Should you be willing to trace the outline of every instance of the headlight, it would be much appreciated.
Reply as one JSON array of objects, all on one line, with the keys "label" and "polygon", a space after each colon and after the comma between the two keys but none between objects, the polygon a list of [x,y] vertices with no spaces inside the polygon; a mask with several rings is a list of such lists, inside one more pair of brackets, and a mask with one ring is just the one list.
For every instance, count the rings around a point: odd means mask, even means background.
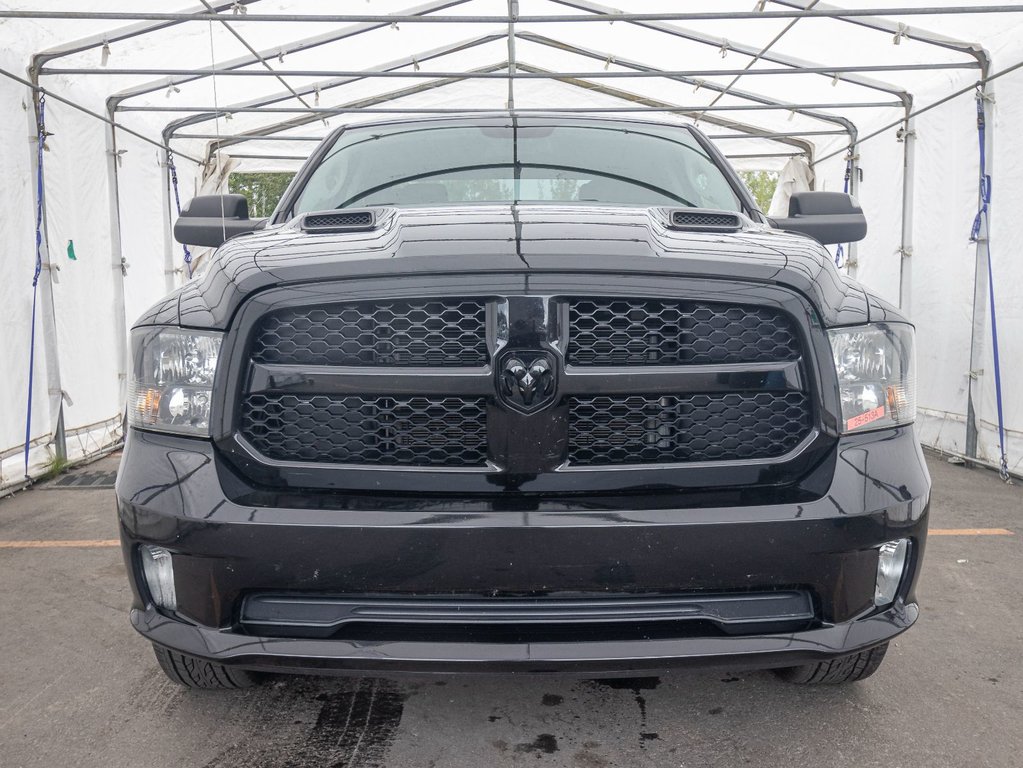
[{"label": "headlight", "polygon": [[916,395],[914,344],[914,332],[911,326],[903,324],[872,324],[857,327],[833,329],[829,333],[840,390],[842,417],[842,431],[846,433],[889,427],[912,422],[915,418]]},{"label": "headlight", "polygon": [[209,436],[212,389],[223,335],[216,332],[194,331],[171,328],[140,328],[132,332],[133,362],[133,376],[128,397],[128,420],[132,426],[182,434]]}]

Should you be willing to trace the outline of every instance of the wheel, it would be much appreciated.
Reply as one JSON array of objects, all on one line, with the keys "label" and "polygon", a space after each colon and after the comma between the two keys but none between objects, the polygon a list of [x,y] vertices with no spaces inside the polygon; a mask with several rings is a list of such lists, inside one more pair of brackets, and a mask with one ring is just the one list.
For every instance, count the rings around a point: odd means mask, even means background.
[{"label": "wheel", "polygon": [[785,681],[796,684],[813,685],[839,684],[859,681],[868,678],[880,667],[888,648],[888,642],[873,648],[853,654],[821,662],[779,669],[775,670],[776,674]]},{"label": "wheel", "polygon": [[166,675],[174,682],[189,688],[198,689],[237,689],[249,687],[257,684],[258,678],[254,673],[232,668],[173,651],[154,644],[153,649],[159,665]]}]

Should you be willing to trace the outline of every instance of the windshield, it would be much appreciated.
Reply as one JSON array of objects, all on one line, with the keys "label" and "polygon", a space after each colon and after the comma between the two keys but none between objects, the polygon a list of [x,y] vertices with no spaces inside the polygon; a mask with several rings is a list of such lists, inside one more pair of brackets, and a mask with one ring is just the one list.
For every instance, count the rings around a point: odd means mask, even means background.
[{"label": "windshield", "polygon": [[515,202],[602,203],[643,206],[683,206],[740,211],[742,206],[723,172],[686,127],[628,122],[508,118],[506,124],[414,123],[349,128],[339,136],[309,178],[294,207],[294,213],[351,207],[505,203]]}]

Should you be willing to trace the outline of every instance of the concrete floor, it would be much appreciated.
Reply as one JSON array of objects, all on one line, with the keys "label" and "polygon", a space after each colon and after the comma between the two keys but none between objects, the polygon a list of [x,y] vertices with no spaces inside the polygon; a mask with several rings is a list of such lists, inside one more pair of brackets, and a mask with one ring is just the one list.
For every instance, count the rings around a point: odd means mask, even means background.
[{"label": "concrete floor", "polygon": [[[767,673],[738,670],[677,672],[643,680],[598,682],[543,678],[481,678],[393,682],[375,679],[275,678],[261,688],[235,693],[188,692],[164,679],[148,646],[127,624],[128,595],[119,550],[111,546],[58,548],[0,548],[0,766],[256,768],[262,766],[473,766],[545,765],[583,768],[651,766],[991,766],[1023,766],[1023,488],[1005,486],[990,472],[961,468],[930,458],[934,484],[932,528],[1006,528],[1019,535],[932,537],[919,593],[924,610],[917,626],[894,645],[882,669],[867,682],[846,687],[815,689],[784,685]],[[69,489],[50,486],[0,501],[0,541],[114,539],[116,535],[111,489]],[[114,458],[87,468],[94,473],[114,467]]]}]

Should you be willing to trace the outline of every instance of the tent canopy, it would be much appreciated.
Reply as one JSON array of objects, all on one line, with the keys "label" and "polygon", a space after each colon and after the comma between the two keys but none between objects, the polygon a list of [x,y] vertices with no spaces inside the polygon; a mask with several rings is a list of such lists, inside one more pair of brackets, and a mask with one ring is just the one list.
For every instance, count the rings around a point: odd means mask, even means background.
[{"label": "tent canopy", "polygon": [[[868,238],[837,253],[842,268],[909,313],[918,327],[919,431],[924,443],[998,464],[1004,451],[1010,469],[1023,469],[1023,390],[1014,361],[1023,358],[1023,270],[1013,257],[1023,240],[1007,211],[1023,202],[1023,163],[1013,143],[1023,124],[1023,5],[962,2],[946,6],[903,0],[894,8],[864,0],[844,0],[842,7],[815,0],[725,0],[685,3],[645,0],[617,9],[583,0],[383,0],[337,5],[284,0],[202,0],[198,5],[102,0],[0,0],[0,94],[7,118],[3,123],[3,280],[0,295],[5,380],[0,417],[0,486],[21,480],[27,410],[30,472],[38,472],[53,455],[91,453],[118,440],[127,374],[126,326],[191,271],[169,233],[176,209],[200,189],[224,188],[228,171],[294,171],[319,140],[340,125],[398,115],[498,109],[605,112],[699,125],[740,169],[779,170],[795,156],[812,166],[818,189],[848,189],[858,195],[871,223]],[[995,194],[976,243],[969,239],[978,201],[981,143]],[[994,372],[992,305],[1001,324],[1002,403],[999,409]],[[37,220],[41,234],[39,286],[33,291]],[[978,140],[978,103],[985,118],[985,136]],[[989,296],[989,255],[998,300]]]}]

